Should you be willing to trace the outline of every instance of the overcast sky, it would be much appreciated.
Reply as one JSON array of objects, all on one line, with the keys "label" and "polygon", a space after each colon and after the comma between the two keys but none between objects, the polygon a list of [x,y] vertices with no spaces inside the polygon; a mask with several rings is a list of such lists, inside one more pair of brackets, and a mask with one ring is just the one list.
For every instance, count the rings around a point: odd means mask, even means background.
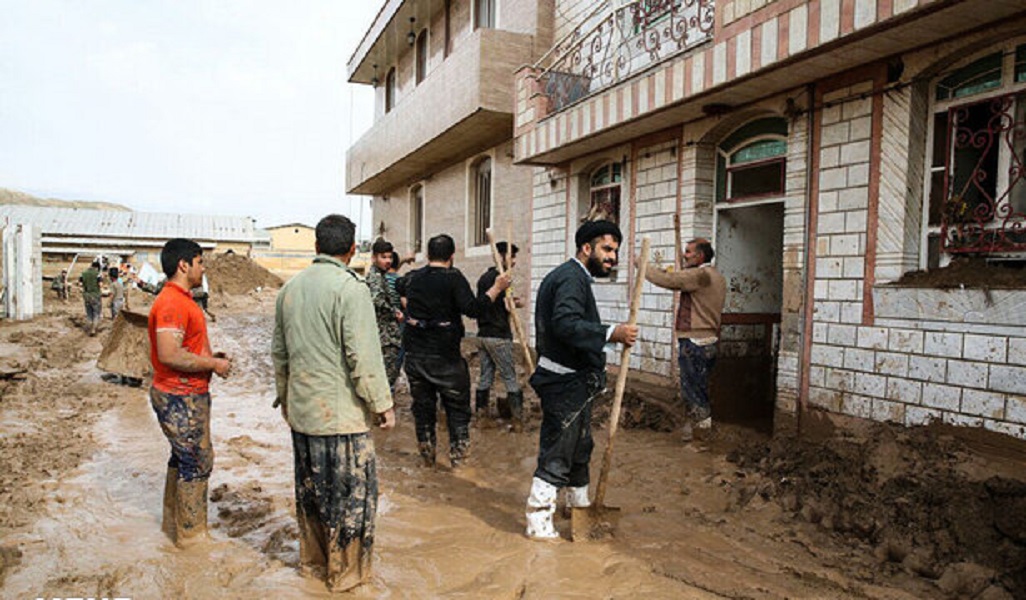
[{"label": "overcast sky", "polygon": [[363,197],[345,197],[344,152],[373,122],[371,89],[346,83],[346,64],[384,0],[0,0],[0,186],[44,197],[117,202],[142,211],[252,216],[261,227],[298,221],[312,224],[328,212],[342,212],[357,220],[363,203],[362,233],[370,234],[370,212]]}]

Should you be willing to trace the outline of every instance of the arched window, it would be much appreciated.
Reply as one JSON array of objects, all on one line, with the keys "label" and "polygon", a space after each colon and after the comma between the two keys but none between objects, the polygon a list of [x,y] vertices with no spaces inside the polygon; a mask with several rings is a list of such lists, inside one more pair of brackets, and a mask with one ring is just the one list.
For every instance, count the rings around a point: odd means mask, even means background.
[{"label": "arched window", "polygon": [[717,159],[717,184],[716,197],[718,202],[783,196],[785,188],[787,141],[787,122],[784,118],[772,117],[750,122],[737,129],[719,144]]},{"label": "arched window", "polygon": [[385,83],[385,112],[387,113],[394,109],[396,97],[396,71],[394,67],[387,72]]},{"label": "arched window", "polygon": [[419,84],[425,79],[427,71],[428,49],[428,34],[427,29],[423,29],[416,38],[416,71],[415,75],[417,84]]},{"label": "arched window", "polygon": [[993,49],[939,75],[932,89],[932,146],[929,150],[929,171],[925,230],[927,267],[939,267],[943,253],[993,253],[1026,251],[1026,44],[1021,39]]},{"label": "arched window", "polygon": [[424,190],[423,185],[417,184],[410,191],[410,242],[414,252],[419,252],[423,251],[424,226]]},{"label": "arched window", "polygon": [[480,28],[495,28],[496,16],[496,0],[475,0],[475,29]]},{"label": "arched window", "polygon": [[474,246],[488,245],[487,230],[491,226],[492,208],[492,162],[490,158],[484,157],[475,162],[470,170],[471,182],[470,188],[471,192],[471,226],[470,239]]},{"label": "arched window", "polygon": [[581,221],[603,219],[618,223],[620,215],[621,193],[623,174],[623,167],[621,163],[606,163],[591,174],[589,181],[589,202],[586,206],[582,203],[581,209],[587,208],[587,212],[580,215]]}]

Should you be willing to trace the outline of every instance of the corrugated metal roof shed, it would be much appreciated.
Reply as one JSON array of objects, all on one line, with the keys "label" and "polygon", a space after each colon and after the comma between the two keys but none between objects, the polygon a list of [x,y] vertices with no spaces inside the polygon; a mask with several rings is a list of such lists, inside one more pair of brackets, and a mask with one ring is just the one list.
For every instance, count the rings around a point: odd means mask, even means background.
[{"label": "corrugated metal roof shed", "polygon": [[229,242],[255,242],[269,239],[268,233],[255,227],[252,219],[247,217],[154,213],[13,205],[1,205],[0,210],[0,224],[8,218],[12,222],[36,224],[45,236],[66,236],[104,238],[109,237],[164,240],[174,237]]}]

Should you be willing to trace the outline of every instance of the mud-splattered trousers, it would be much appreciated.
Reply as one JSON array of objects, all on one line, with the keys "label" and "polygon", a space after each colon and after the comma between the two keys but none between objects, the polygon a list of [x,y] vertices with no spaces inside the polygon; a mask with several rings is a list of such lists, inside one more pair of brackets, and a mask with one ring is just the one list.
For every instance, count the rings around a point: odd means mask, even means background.
[{"label": "mud-splattered trousers", "polygon": [[465,457],[469,449],[469,426],[472,415],[470,401],[470,376],[466,361],[461,357],[406,353],[404,369],[409,382],[412,399],[412,411],[415,421],[416,436],[422,453],[426,458],[429,451],[433,457],[436,440],[437,403],[440,398],[445,411],[449,433],[450,458],[459,461]]},{"label": "mud-splattered trousers", "polygon": [[494,380],[495,372],[497,367],[503,380],[507,393],[521,391],[520,385],[517,379],[515,367],[515,360],[513,354],[513,344],[511,339],[487,337],[479,337],[480,349],[479,353],[480,361],[480,377],[477,390],[490,390]]},{"label": "mud-splattered trousers", "polygon": [[711,406],[709,396],[709,379],[716,361],[718,343],[713,343],[704,345],[700,345],[687,338],[680,338],[678,359],[679,365],[681,390],[685,403],[687,413],[693,422],[699,422],[711,416]]},{"label": "mud-splattered trousers", "polygon": [[540,435],[538,464],[534,476],[558,487],[582,487],[589,484],[589,464],[594,444],[591,433],[591,417],[595,397],[601,392],[605,384],[605,372],[588,371],[557,374],[539,367],[530,379],[530,384],[539,396],[543,413]]},{"label": "mud-splattered trousers", "polygon": [[208,478],[212,469],[214,457],[210,434],[210,415],[211,397],[209,393],[180,395],[172,394],[150,387],[151,404],[161,428],[171,447],[171,454],[168,464],[169,468],[177,469],[179,480],[189,482]]},{"label": "mud-splattered trousers", "polygon": [[304,569],[324,569],[326,583],[331,591],[345,591],[366,582],[370,578],[378,490],[374,444],[369,433],[317,436],[292,431],[294,453],[296,509],[300,534],[300,562]]},{"label": "mud-splattered trousers", "polygon": [[102,313],[102,300],[100,294],[84,293],[83,296],[87,322],[91,324],[98,322],[100,320]]}]

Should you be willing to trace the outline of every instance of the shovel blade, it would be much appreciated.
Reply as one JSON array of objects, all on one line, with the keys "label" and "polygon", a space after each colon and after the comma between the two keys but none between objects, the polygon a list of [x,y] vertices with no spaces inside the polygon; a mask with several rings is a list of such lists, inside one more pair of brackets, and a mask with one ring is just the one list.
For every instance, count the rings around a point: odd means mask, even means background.
[{"label": "shovel blade", "polygon": [[596,505],[580,508],[576,507],[571,510],[571,541],[577,541],[600,540],[615,536],[622,510],[618,507]]}]

